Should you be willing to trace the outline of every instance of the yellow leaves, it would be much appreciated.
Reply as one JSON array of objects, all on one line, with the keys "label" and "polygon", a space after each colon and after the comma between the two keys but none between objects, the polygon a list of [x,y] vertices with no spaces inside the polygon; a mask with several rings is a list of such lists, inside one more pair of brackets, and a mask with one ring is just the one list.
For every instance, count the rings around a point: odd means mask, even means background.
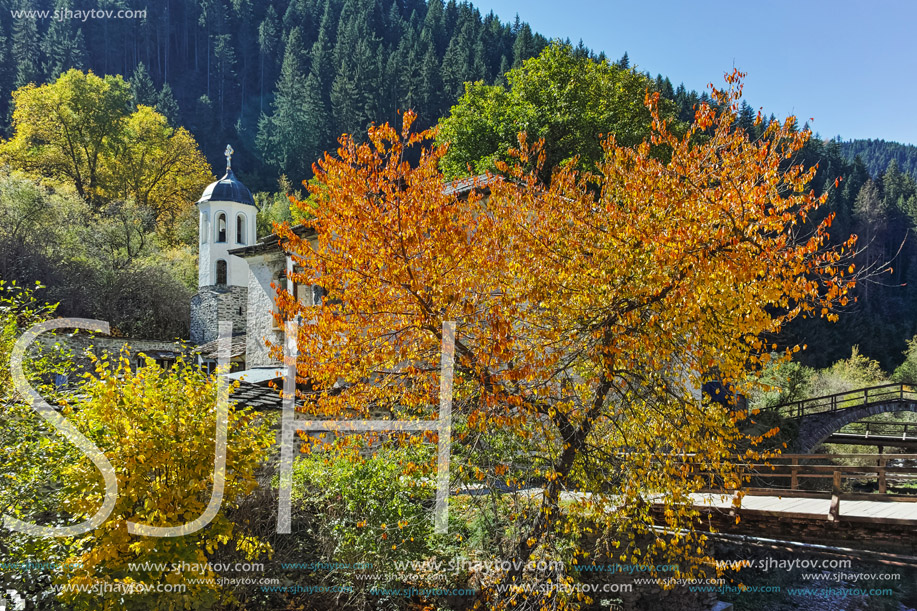
[{"label": "yellow leaves", "polygon": [[53,83],[36,87],[29,85],[14,92],[13,137],[0,145],[0,159],[25,172],[71,184],[80,196],[95,204],[103,199],[124,201],[131,200],[139,207],[151,210],[160,219],[172,221],[185,210],[212,177],[209,168],[192,135],[183,128],[172,129],[163,115],[144,105],[131,114],[129,85],[119,76],[99,76],[70,69]]},{"label": "yellow leaves", "polygon": [[[109,520],[85,538],[84,566],[104,566],[113,571],[122,570],[126,563],[144,559],[153,548],[176,557],[197,556],[204,561],[221,546],[233,542],[248,559],[272,552],[270,546],[229,523],[223,513],[257,486],[253,471],[273,439],[265,427],[251,420],[247,413],[230,408],[227,467],[232,476],[226,480],[221,511],[206,530],[173,540],[139,538],[127,533],[126,521],[157,526],[173,526],[191,521],[201,515],[212,486],[214,439],[213,411],[217,393],[214,380],[183,360],[166,372],[150,361],[142,368],[132,370],[126,359],[100,362],[101,376],[91,379],[82,387],[86,397],[72,418],[108,456],[117,474],[119,490],[118,500]],[[90,467],[85,459],[65,470],[76,484],[70,501],[86,515],[95,511],[101,501],[100,484],[92,478],[78,477]],[[211,586],[187,583],[189,593],[200,593]],[[70,582],[87,574],[75,572]],[[168,577],[182,583],[181,574]]]}]

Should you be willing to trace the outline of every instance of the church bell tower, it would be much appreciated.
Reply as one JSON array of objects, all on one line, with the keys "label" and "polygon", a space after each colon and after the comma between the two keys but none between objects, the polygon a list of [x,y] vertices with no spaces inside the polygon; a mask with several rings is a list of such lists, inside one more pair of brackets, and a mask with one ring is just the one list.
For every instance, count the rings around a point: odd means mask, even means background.
[{"label": "church bell tower", "polygon": [[219,320],[232,320],[234,334],[243,334],[245,329],[249,269],[245,259],[229,254],[230,250],[254,243],[256,239],[256,219],[257,209],[251,193],[234,175],[231,164],[233,149],[228,144],[225,151],[227,167],[225,175],[207,187],[196,204],[199,211],[199,249],[198,292],[191,300],[191,342],[202,345],[217,338]]}]

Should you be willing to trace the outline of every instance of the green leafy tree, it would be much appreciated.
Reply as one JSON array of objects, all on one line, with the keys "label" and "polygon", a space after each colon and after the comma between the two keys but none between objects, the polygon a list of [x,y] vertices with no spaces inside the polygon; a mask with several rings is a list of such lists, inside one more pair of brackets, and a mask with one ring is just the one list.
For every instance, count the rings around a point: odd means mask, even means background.
[{"label": "green leafy tree", "polygon": [[907,348],[904,353],[905,359],[903,363],[896,368],[892,376],[892,381],[903,383],[917,385],[917,336],[916,336],[907,341]]},{"label": "green leafy tree", "polygon": [[112,200],[133,200],[141,209],[148,210],[165,230],[183,213],[188,210],[188,204],[197,198],[205,186],[213,178],[209,166],[191,134],[182,127],[172,128],[166,118],[148,106],[141,106],[127,118],[118,137],[111,140],[104,161],[104,193]]},{"label": "green leafy tree", "polygon": [[794,401],[805,399],[811,396],[809,388],[810,382],[816,371],[795,361],[786,361],[776,360],[763,370],[760,376],[761,388],[754,393],[752,399],[753,405],[758,408],[766,408]]},{"label": "green leafy tree", "polygon": [[[443,160],[443,172],[453,177],[467,174],[469,165],[473,173],[494,170],[496,162],[510,158],[510,150],[518,146],[518,132],[526,132],[529,142],[544,138],[545,172],[577,156],[582,167],[590,170],[602,156],[602,135],[613,134],[620,145],[631,146],[643,141],[650,133],[651,118],[643,102],[651,80],[606,62],[600,62],[583,56],[568,44],[554,43],[537,56],[507,74],[508,86],[490,86],[480,82],[466,85],[465,93],[448,116],[441,121],[438,142],[450,142],[449,152]],[[662,114],[667,117],[673,111],[664,105]]]},{"label": "green leafy tree", "polygon": [[855,390],[859,388],[887,383],[887,376],[877,361],[866,356],[861,353],[858,346],[853,346],[850,357],[837,361],[829,367],[818,371],[809,381],[809,396],[822,396]]},{"label": "green leafy tree", "polygon": [[85,74],[75,70],[69,70],[53,83],[41,86],[27,85],[14,92],[13,138],[0,144],[0,158],[20,170],[72,184],[80,196],[94,204],[100,203],[101,167],[109,140],[120,133],[127,118],[131,94],[129,85],[120,77],[112,76],[98,77],[91,73]]},{"label": "green leafy tree", "polygon": [[[70,185],[99,212],[108,202],[132,200],[138,205],[151,211],[155,219],[173,221],[201,191],[212,175],[191,134],[183,128],[172,128],[165,117],[148,106],[141,105],[131,112],[131,87],[120,77],[102,77],[70,70],[53,83],[36,87],[31,84],[14,92],[14,136],[0,144],[0,158],[15,168],[37,177],[50,178]],[[156,93],[143,70],[137,74],[140,94],[152,98]]]},{"label": "green leafy tree", "polygon": [[[16,341],[31,327],[54,316],[57,306],[44,303],[37,295],[42,285],[27,287],[0,280],[0,415],[0,515],[10,515],[26,521],[41,520],[45,523],[59,523],[65,518],[60,511],[61,465],[72,459],[72,449],[55,442],[57,435],[14,390],[9,365],[11,352]],[[39,343],[34,344],[22,366],[29,384],[50,401],[61,398],[53,383],[57,376],[65,377],[72,373],[72,362],[65,351]],[[66,558],[67,544],[59,540],[27,536],[4,530],[0,543],[0,558],[11,563],[61,562]],[[23,570],[7,569],[0,572],[0,591],[10,589],[18,592],[37,608],[53,609],[53,601],[48,601],[50,581],[53,570]]]}]

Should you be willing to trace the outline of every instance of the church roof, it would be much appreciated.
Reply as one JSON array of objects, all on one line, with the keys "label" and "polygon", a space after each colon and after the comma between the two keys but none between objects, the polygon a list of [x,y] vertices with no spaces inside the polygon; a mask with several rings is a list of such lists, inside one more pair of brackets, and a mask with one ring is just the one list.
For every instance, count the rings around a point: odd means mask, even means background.
[{"label": "church roof", "polygon": [[[443,193],[448,196],[465,197],[474,189],[489,191],[491,184],[502,178],[482,174],[481,175],[459,179],[444,183]],[[277,252],[283,249],[278,234],[272,233],[262,238],[253,244],[236,248],[228,251],[230,255],[243,257],[262,254],[266,252]],[[291,227],[292,231],[301,237],[310,237],[315,235],[315,230],[304,224],[299,224]]]},{"label": "church roof", "polygon": [[202,196],[197,203],[203,203],[213,201],[221,201],[242,203],[254,206],[255,202],[249,189],[237,179],[231,169],[227,169],[226,174],[216,182],[210,184],[205,190]]},{"label": "church roof", "polygon": [[[194,352],[199,354],[204,358],[217,360],[219,357],[219,339],[215,339],[194,348]],[[234,335],[231,340],[230,357],[231,359],[245,356],[246,350],[246,335],[244,334]]]},{"label": "church roof", "polygon": [[[262,254],[266,252],[278,252],[282,251],[279,234],[273,233],[262,238],[254,244],[249,245],[236,248],[228,251],[229,254],[244,258],[246,256]],[[300,237],[307,238],[315,235],[314,229],[303,224],[299,224],[291,227],[291,230]]]}]

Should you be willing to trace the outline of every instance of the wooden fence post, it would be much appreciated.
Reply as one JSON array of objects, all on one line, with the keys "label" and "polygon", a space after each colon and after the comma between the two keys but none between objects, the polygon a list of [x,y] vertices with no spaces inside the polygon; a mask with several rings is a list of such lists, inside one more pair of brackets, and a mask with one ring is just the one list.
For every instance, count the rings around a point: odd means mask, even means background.
[{"label": "wooden fence post", "polygon": [[798,490],[798,472],[799,458],[792,458],[791,479],[791,490]]},{"label": "wooden fence post", "polygon": [[831,522],[837,522],[839,519],[839,508],[841,488],[841,471],[834,471],[833,476],[833,483],[832,496],[829,509],[828,520]]},{"label": "wooden fence post", "polygon": [[878,474],[878,492],[881,494],[886,494],[887,490],[886,468],[887,458],[883,457],[880,457],[878,467],[879,467]]}]

